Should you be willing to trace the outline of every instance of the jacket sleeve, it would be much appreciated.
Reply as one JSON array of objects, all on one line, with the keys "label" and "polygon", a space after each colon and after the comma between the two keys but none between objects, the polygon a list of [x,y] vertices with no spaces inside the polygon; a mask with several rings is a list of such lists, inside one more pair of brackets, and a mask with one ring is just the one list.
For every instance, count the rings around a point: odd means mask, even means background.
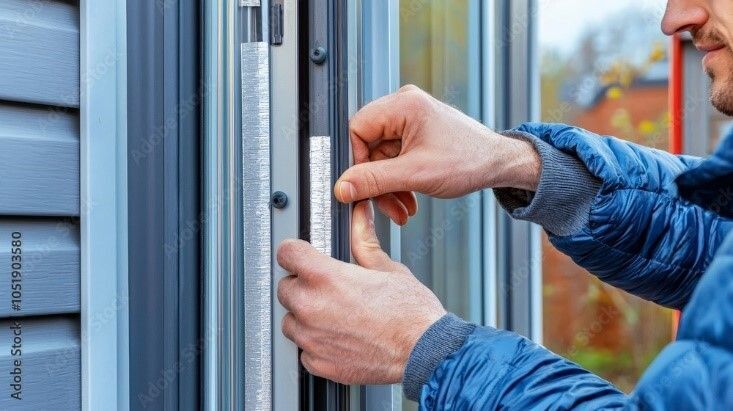
[{"label": "jacket sleeve", "polygon": [[[630,399],[608,382],[567,360],[516,334],[487,327],[476,327],[461,347],[443,360],[437,367],[426,384],[422,385],[419,397],[421,409],[430,410],[452,409],[461,410],[484,410],[497,409],[520,410],[593,410],[622,408]],[[407,373],[413,372],[408,365]]]},{"label": "jacket sleeve", "polygon": [[[652,363],[630,395],[626,395],[608,382],[573,363],[516,334],[487,327],[475,327],[463,340],[463,344],[440,361],[426,380],[414,390],[406,387],[405,393],[409,399],[419,399],[420,409],[429,410],[593,410],[664,410],[729,409],[733,402],[730,387],[731,370],[733,366],[731,351],[724,347],[682,335],[682,339],[668,345]],[[442,329],[464,330],[468,324],[454,316],[445,320]],[[407,363],[406,375],[416,372],[414,364]],[[452,341],[457,333],[443,333],[445,341]],[[444,344],[433,339],[433,351]],[[725,294],[715,293],[722,298]]]},{"label": "jacket sleeve", "polygon": [[581,129],[558,124],[526,123],[514,131],[530,134],[560,151],[578,159],[600,184],[588,207],[588,217],[578,231],[561,235],[549,233],[552,244],[603,281],[658,304],[679,309],[684,307],[697,283],[726,235],[733,227],[732,221],[680,197],[675,182],[677,176],[701,163],[701,159],[688,156],[675,156],[659,150],[651,149],[610,137],[597,135]]}]

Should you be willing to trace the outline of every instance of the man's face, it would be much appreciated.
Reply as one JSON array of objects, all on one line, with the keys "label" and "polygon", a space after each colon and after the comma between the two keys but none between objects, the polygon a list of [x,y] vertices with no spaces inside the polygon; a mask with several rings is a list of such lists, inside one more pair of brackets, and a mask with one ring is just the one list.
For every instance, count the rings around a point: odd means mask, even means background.
[{"label": "man's face", "polygon": [[733,116],[733,0],[669,0],[661,29],[667,34],[686,31],[690,31],[695,47],[705,53],[703,64],[705,70],[712,80],[711,102],[718,110],[727,115]]}]

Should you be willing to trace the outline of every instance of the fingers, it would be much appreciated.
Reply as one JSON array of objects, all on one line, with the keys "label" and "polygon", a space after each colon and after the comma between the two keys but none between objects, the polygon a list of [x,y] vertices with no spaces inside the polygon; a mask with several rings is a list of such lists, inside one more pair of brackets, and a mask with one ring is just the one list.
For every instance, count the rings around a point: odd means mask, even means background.
[{"label": "fingers", "polygon": [[298,290],[298,280],[296,276],[289,276],[283,278],[278,282],[277,289],[277,298],[280,303],[285,309],[289,311],[293,311],[294,307],[294,297]]},{"label": "fingers", "polygon": [[382,249],[376,234],[374,223],[374,214],[370,201],[362,201],[355,205],[352,217],[351,242],[352,254],[357,263],[361,266],[368,269],[389,272],[398,271],[402,271],[404,266],[393,261]]},{"label": "fingers", "polygon": [[408,122],[407,113],[398,109],[400,102],[396,95],[392,94],[378,99],[368,104],[357,112],[350,121],[349,129],[355,163],[360,163],[368,161],[370,157],[370,145],[375,142],[383,140],[400,140],[404,133],[405,127]]},{"label": "fingers", "polygon": [[305,351],[311,352],[317,348],[313,339],[309,338],[312,334],[311,330],[292,312],[288,312],[282,319],[281,328],[284,336]]},{"label": "fingers", "polygon": [[302,326],[298,322],[296,318],[292,312],[289,312],[283,317],[281,326],[282,330],[284,336],[295,343],[300,347],[299,342],[299,337],[302,333]]},{"label": "fingers", "polygon": [[332,361],[325,361],[319,358],[310,351],[304,351],[301,353],[300,358],[301,362],[306,370],[311,374],[317,376],[341,383],[348,383],[345,381],[338,381],[338,373]]},{"label": "fingers", "polygon": [[416,187],[410,187],[411,182],[414,181],[413,174],[416,165],[411,163],[410,155],[404,155],[396,158],[357,164],[348,169],[339,179],[334,188],[334,194],[341,203],[349,203],[379,196],[385,194],[406,191],[418,191]]},{"label": "fingers", "polygon": [[319,375],[315,365],[316,361],[315,356],[307,352],[303,351],[300,356],[300,359],[303,366],[309,373],[321,377],[325,376],[321,374]]},{"label": "fingers", "polygon": [[336,274],[346,270],[349,265],[321,253],[313,247],[310,243],[300,240],[286,240],[282,242],[277,251],[277,260],[279,265],[294,276],[309,280],[326,275]]},{"label": "fingers", "polygon": [[407,210],[409,216],[411,217],[416,215],[418,211],[418,204],[416,196],[413,192],[409,191],[403,192],[398,192],[394,194],[400,202],[404,205]]},{"label": "fingers", "polygon": [[[419,164],[411,164],[408,154],[403,152],[403,139],[415,135],[432,107],[432,100],[426,93],[414,86],[404,86],[399,92],[380,98],[362,108],[350,121],[350,132],[354,161],[356,165],[345,172],[334,187],[335,196],[340,202],[348,203],[398,192],[420,191],[415,187],[409,187],[414,179],[414,170]],[[404,225],[404,209],[409,217],[417,211],[417,205],[413,195],[401,194],[392,199],[381,199],[377,205],[396,222]]]},{"label": "fingers", "polygon": [[397,157],[401,153],[402,149],[402,142],[398,140],[391,140],[387,141],[383,141],[375,146],[370,148],[369,157],[369,161],[376,161],[388,159]]},{"label": "fingers", "polygon": [[402,225],[406,224],[410,215],[407,208],[399,199],[395,194],[386,194],[373,198],[380,211],[397,224]]},{"label": "fingers", "polygon": [[409,218],[417,214],[418,208],[417,200],[413,192],[398,192],[379,196],[372,199],[380,211],[397,224],[402,226],[408,222]]},{"label": "fingers", "polygon": [[[413,192],[398,192],[377,197],[375,199],[377,207],[394,222],[400,225],[406,224],[408,218],[417,214],[417,200]],[[370,151],[370,161],[376,161],[388,159],[396,157],[400,154],[402,147],[401,141],[386,141],[379,144]]]},{"label": "fingers", "polygon": [[383,140],[399,140],[408,135],[420,125],[432,106],[432,98],[425,92],[414,86],[404,86],[396,93],[380,98],[368,104],[356,113],[350,121],[350,133],[355,162],[360,163],[369,160],[369,147],[372,143]]}]

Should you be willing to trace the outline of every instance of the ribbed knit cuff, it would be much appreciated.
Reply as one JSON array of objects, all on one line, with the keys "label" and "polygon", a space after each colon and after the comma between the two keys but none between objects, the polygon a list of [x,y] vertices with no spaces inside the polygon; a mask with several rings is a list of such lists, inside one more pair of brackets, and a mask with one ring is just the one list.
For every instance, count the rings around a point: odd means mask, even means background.
[{"label": "ribbed knit cuff", "polygon": [[533,144],[540,156],[542,164],[540,180],[536,192],[507,188],[495,189],[494,193],[499,202],[514,218],[539,224],[547,231],[558,236],[565,236],[575,234],[588,224],[590,208],[601,186],[600,180],[593,176],[579,159],[561,151],[531,134],[515,131],[508,131],[500,134],[508,137],[526,140]]},{"label": "ribbed knit cuff", "polygon": [[418,401],[422,387],[429,381],[434,371],[444,359],[462,347],[466,339],[474,330],[476,326],[461,319],[455,315],[449,313],[441,318],[425,331],[413,349],[407,363],[403,380],[403,390],[406,397],[411,400]]}]

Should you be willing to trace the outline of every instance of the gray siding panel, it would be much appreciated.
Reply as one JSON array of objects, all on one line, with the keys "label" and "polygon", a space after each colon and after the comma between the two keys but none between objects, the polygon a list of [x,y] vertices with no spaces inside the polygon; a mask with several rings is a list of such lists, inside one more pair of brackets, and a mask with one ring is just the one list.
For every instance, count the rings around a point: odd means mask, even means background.
[{"label": "gray siding panel", "polygon": [[[80,336],[78,316],[68,317],[36,318],[22,318],[0,321],[0,410],[77,410],[81,409],[80,396],[81,392],[80,363]],[[21,384],[20,401],[10,396],[14,392],[11,382],[20,370]],[[20,345],[20,352],[12,352],[14,344]],[[13,333],[20,327],[20,336]],[[16,367],[15,360],[20,360],[20,367]]]},{"label": "gray siding panel", "polygon": [[[69,221],[45,219],[37,220],[0,218],[0,303],[0,317],[8,317],[79,312],[80,304],[80,263],[79,230],[77,223]],[[19,262],[20,281],[14,284],[20,284],[20,295],[11,295],[12,276],[11,267],[13,254],[12,249],[13,233],[20,233],[20,244],[21,258]]]},{"label": "gray siding panel", "polygon": [[54,1],[0,0],[0,80],[0,99],[68,107],[79,107],[79,70],[80,66],[79,51],[79,19],[78,6],[73,2]]},{"label": "gray siding panel", "polygon": [[[79,92],[80,88],[79,11],[77,0],[0,0],[0,151],[0,410],[77,410],[81,408],[81,353],[79,316],[80,306],[80,250],[78,217],[80,212]],[[93,82],[96,73],[90,73],[84,77]]]},{"label": "gray siding panel", "polygon": [[75,110],[56,110],[33,106],[2,103],[0,107],[0,214],[8,215],[57,216],[75,216],[79,214],[79,130],[78,115]]}]

